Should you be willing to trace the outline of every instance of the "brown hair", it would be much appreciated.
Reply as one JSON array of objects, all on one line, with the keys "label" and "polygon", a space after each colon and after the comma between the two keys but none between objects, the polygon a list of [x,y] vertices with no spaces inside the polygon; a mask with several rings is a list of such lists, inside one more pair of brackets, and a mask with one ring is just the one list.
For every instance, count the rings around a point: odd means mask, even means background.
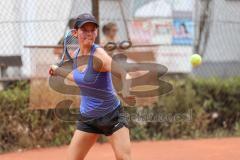
[{"label": "brown hair", "polygon": [[75,24],[75,20],[76,19],[72,18],[70,19],[69,19],[68,23],[68,27],[71,29],[73,29]]},{"label": "brown hair", "polygon": [[102,29],[103,34],[106,35],[106,33],[110,31],[112,28],[117,26],[116,23],[112,22],[108,22],[110,23],[105,24]]}]

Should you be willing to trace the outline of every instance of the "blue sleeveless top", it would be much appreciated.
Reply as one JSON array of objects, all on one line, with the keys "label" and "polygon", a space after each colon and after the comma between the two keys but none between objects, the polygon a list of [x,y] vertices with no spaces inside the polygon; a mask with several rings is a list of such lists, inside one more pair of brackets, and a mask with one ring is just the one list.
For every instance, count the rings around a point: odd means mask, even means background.
[{"label": "blue sleeveless top", "polygon": [[93,118],[97,118],[101,117],[114,110],[118,107],[120,106],[120,101],[117,97],[112,83],[112,79],[111,72],[99,72],[94,70],[93,67],[93,55],[95,51],[99,46],[95,44],[93,44],[91,48],[87,66],[84,71],[81,72],[81,71],[77,69],[77,58],[80,51],[80,49],[77,49],[75,53],[73,68],[73,78],[76,84],[80,87],[81,97],[80,111],[83,116]]}]

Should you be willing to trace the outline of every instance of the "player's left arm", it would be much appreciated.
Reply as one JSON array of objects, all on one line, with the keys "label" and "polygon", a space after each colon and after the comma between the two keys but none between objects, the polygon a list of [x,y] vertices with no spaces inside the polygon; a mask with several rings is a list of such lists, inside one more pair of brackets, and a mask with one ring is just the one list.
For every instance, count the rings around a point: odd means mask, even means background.
[{"label": "player's left arm", "polygon": [[131,84],[131,76],[127,73],[125,69],[110,57],[105,50],[101,48],[97,48],[96,51],[95,55],[94,53],[93,66],[94,70],[98,71],[99,72],[110,72],[114,75],[120,79],[121,79],[122,83],[122,93],[124,97],[129,96],[129,92]]}]

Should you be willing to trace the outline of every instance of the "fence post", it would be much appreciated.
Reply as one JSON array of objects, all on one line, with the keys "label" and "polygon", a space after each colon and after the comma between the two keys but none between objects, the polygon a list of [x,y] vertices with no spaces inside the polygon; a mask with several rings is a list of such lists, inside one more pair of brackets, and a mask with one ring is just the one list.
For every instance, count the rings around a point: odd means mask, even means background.
[{"label": "fence post", "polygon": [[[98,25],[100,21],[99,20],[99,0],[92,0],[92,14],[95,16],[98,23]],[[99,33],[96,39],[95,43],[99,44],[100,42],[100,35]]]}]

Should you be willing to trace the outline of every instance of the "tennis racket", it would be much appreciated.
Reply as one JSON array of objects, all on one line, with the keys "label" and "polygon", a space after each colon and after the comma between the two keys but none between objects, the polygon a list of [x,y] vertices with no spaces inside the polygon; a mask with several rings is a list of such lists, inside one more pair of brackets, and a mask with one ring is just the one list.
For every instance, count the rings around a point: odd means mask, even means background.
[{"label": "tennis racket", "polygon": [[[77,38],[73,35],[74,30],[75,29],[71,30],[65,34],[64,39],[63,46],[64,44],[63,48],[63,52],[60,62],[56,64],[59,67],[64,66],[62,65],[66,62],[73,61],[73,60],[71,56],[78,47],[78,42]],[[53,70],[51,69],[50,68],[49,73],[52,77],[53,74]]]}]

